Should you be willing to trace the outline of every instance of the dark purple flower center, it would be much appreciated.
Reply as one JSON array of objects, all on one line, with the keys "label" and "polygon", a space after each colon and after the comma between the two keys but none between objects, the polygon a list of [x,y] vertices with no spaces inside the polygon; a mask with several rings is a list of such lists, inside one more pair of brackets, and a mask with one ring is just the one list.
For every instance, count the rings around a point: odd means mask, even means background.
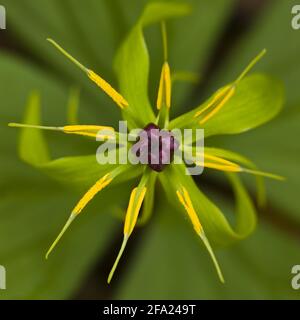
[{"label": "dark purple flower center", "polygon": [[136,143],[132,148],[132,152],[140,159],[141,163],[147,164],[153,170],[157,172],[161,172],[165,167],[173,161],[174,153],[179,147],[179,143],[178,142],[170,131],[162,130],[156,125],[150,122],[143,130],[139,135],[139,139]]}]

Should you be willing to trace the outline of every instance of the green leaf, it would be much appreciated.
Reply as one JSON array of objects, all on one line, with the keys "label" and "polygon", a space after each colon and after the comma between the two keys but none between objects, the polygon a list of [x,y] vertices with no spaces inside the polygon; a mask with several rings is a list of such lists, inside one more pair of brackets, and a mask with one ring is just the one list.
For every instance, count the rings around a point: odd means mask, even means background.
[{"label": "green leaf", "polygon": [[209,199],[204,194],[189,175],[186,175],[185,167],[182,165],[172,165],[165,172],[165,174],[159,176],[161,182],[163,186],[170,203],[176,207],[179,205],[178,201],[174,203],[174,197],[176,197],[176,192],[181,185],[186,188],[189,193],[196,212],[207,236],[210,242],[211,242],[218,246],[226,246],[247,237],[255,228],[256,220],[255,210],[248,194],[239,179],[237,175],[233,174],[228,175],[233,188],[236,200],[236,216],[234,226],[232,228],[226,217],[218,207]]},{"label": "green leaf", "polygon": [[[49,160],[49,152],[48,147],[45,143],[42,135],[39,130],[35,130],[25,129],[21,135],[19,151],[20,157],[22,159],[26,162],[36,165],[50,161]],[[40,99],[39,94],[36,92],[31,94],[29,98],[24,124],[39,125],[40,123]]]},{"label": "green leaf", "polygon": [[199,119],[195,119],[196,112],[207,106],[211,100],[210,99],[199,107],[192,111],[187,113],[172,121],[170,125],[170,129],[177,128],[187,128],[191,126],[195,129],[198,128],[203,128],[205,137],[216,135],[229,134],[236,134],[244,132],[259,126],[270,120],[278,114],[282,107],[284,98],[283,91],[283,87],[280,81],[268,76],[260,74],[256,74],[247,77],[238,84],[236,92],[232,98],[227,102],[221,110],[203,125],[198,124]]},{"label": "green leaf", "polygon": [[146,8],[144,12],[122,45],[117,54],[115,61],[115,68],[118,78],[121,92],[130,105],[123,114],[126,120],[128,120],[131,127],[141,127],[150,122],[154,122],[155,118],[148,96],[149,60],[149,56],[143,33],[143,28],[148,25],[156,23],[162,20],[187,14],[190,8],[184,4],[177,4],[168,2],[164,3],[150,3]]}]

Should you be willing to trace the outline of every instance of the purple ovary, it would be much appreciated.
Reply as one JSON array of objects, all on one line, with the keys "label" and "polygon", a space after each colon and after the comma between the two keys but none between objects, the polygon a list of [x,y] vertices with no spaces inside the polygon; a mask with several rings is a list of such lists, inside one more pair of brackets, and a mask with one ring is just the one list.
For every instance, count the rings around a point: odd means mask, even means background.
[{"label": "purple ovary", "polygon": [[165,167],[173,161],[174,153],[179,147],[179,143],[178,142],[170,131],[162,130],[156,125],[150,122],[143,130],[139,135],[139,140],[131,149],[134,154],[138,157],[143,164],[147,164],[153,170],[157,172],[161,172]]}]

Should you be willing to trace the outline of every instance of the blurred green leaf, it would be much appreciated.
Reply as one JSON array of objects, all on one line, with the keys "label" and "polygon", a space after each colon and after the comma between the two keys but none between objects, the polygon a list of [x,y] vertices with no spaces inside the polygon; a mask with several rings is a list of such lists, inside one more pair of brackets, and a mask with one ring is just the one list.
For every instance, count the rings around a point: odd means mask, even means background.
[{"label": "blurred green leaf", "polygon": [[[38,165],[49,161],[49,151],[47,146],[43,138],[41,131],[37,130],[23,129],[20,141],[19,150],[20,158],[24,161],[30,164],[34,165]],[[39,125],[40,123],[40,99],[39,94],[36,92],[30,95],[25,115],[24,124]]]},{"label": "blurred green leaf", "polygon": [[[45,253],[59,230],[60,226],[65,222],[70,210],[77,199],[65,190],[49,182],[42,184],[42,181],[20,181],[18,190],[15,186],[2,190],[0,206],[1,216],[1,224],[0,228],[2,243],[0,247],[1,262],[7,269],[7,290],[1,294],[3,299],[64,299],[80,287],[85,274],[89,271],[99,255],[104,252],[109,241],[114,224],[107,211],[101,213],[94,207],[88,210],[90,214],[82,217],[65,236],[64,240],[49,260],[45,260]],[[104,208],[108,204],[102,203]],[[99,281],[99,286],[104,284]]]}]

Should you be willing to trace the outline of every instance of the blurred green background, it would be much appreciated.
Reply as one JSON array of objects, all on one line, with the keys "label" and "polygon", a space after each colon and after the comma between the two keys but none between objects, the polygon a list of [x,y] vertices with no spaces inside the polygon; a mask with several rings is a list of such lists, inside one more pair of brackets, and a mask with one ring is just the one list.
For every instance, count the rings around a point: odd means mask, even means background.
[{"label": "blurred green background", "polygon": [[[87,0],[83,2],[76,0],[1,0],[7,11],[7,30],[0,30],[0,256],[0,264],[7,268],[7,290],[0,291],[0,299],[129,299],[133,298],[172,299],[299,299],[300,293],[291,288],[291,267],[300,263],[300,207],[299,203],[300,175],[299,163],[300,159],[300,92],[299,88],[300,66],[300,32],[291,28],[291,8],[298,2],[291,0],[181,0],[194,6],[192,15],[168,22],[171,67],[177,71],[197,72],[201,80],[198,84],[175,84],[173,116],[191,109],[217,89],[234,78],[252,57],[265,47],[269,55],[255,68],[284,80],[287,98],[283,113],[272,122],[256,130],[241,135],[214,139],[210,144],[240,152],[256,162],[260,167],[288,177],[285,183],[267,182],[268,207],[260,211],[257,231],[247,239],[233,247],[216,251],[226,279],[225,286],[219,283],[207,254],[200,246],[188,223],[182,223],[184,218],[164,201],[157,202],[151,222],[135,232],[111,286],[106,286],[106,278],[120,245],[123,222],[115,217],[118,203],[125,210],[131,186],[126,185],[102,192],[74,224],[49,260],[43,260],[46,251],[83,191],[60,185],[43,174],[21,162],[17,153],[18,131],[7,127],[8,122],[21,122],[29,93],[36,89],[41,95],[43,125],[66,125],[67,104],[71,88],[80,87],[81,99],[79,112],[80,124],[116,124],[120,116],[118,109],[72,65],[62,57],[44,40],[48,37],[54,38],[86,65],[92,68],[113,84],[117,86],[112,66],[114,56],[118,47],[149,1],[143,0]],[[53,157],[95,153],[95,143],[59,134],[47,134]],[[146,37],[151,57],[150,96],[154,102],[162,59],[160,28],[156,26],[146,30]],[[232,211],[232,196],[220,176],[206,172],[200,179],[206,190],[226,212]]]}]

